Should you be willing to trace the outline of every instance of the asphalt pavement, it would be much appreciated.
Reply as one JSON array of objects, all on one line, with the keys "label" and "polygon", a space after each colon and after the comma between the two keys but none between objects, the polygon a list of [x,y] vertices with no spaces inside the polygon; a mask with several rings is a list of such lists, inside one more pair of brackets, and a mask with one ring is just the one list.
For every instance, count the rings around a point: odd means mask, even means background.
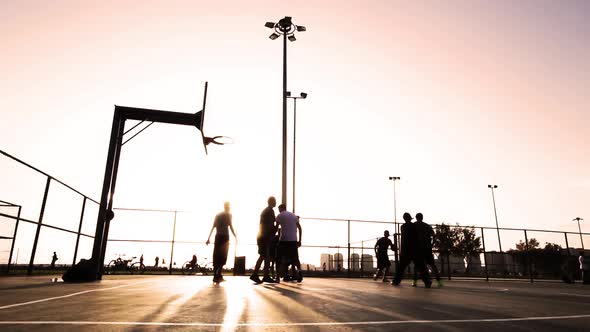
[{"label": "asphalt pavement", "polygon": [[193,331],[444,331],[590,331],[590,287],[580,284],[466,281],[447,281],[442,288],[425,289],[420,283],[415,289],[405,280],[399,288],[386,283],[364,279],[306,278],[302,283],[254,284],[246,277],[226,277],[227,281],[218,285],[213,284],[209,276],[108,276],[100,282],[75,284],[51,281],[51,276],[36,277],[0,277],[0,329],[4,331],[152,331],[164,330]]}]

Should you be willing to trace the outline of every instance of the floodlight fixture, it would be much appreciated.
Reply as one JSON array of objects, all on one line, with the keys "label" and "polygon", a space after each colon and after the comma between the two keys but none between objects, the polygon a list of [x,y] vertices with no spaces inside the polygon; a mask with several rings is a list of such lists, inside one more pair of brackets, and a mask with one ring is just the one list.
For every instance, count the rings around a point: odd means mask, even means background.
[{"label": "floodlight fixture", "polygon": [[285,93],[286,97],[290,97],[291,96],[291,92],[290,91],[286,91]]},{"label": "floodlight fixture", "polygon": [[303,92],[300,93],[301,98],[305,99],[307,97],[307,93]]},{"label": "floodlight fixture", "polygon": [[296,26],[296,30],[299,32],[304,32],[306,31],[306,27],[304,26]]},{"label": "floodlight fixture", "polygon": [[279,34],[278,34],[275,32],[273,33],[268,37],[272,40],[274,40],[278,38],[279,36]]},{"label": "floodlight fixture", "polygon": [[293,35],[289,35],[288,38],[288,40],[292,42],[296,41],[296,37]]},{"label": "floodlight fixture", "polygon": [[279,28],[283,31],[287,31],[291,30],[293,24],[292,21],[292,17],[286,16],[278,22],[278,24]]},{"label": "floodlight fixture", "polygon": [[276,24],[277,23],[271,22],[266,22],[265,25],[265,27],[272,29],[275,28]]},{"label": "floodlight fixture", "polygon": [[488,188],[492,188],[495,189],[499,187],[496,185],[488,185]]}]

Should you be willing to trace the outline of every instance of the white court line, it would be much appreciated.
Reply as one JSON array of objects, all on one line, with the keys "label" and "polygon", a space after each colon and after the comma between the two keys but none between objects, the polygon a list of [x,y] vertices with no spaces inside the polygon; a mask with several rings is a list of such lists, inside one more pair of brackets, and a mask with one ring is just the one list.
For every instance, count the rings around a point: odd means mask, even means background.
[{"label": "white court line", "polygon": [[567,293],[563,292],[559,292],[559,294],[567,295],[571,296],[586,297],[590,297],[590,295],[579,294]]},{"label": "white court line", "polygon": [[115,325],[138,326],[176,326],[181,327],[185,326],[206,327],[281,327],[304,326],[335,326],[358,325],[380,325],[403,324],[434,324],[457,323],[476,323],[499,322],[535,321],[554,320],[560,320],[573,319],[590,318],[590,313],[583,315],[556,316],[534,317],[504,318],[480,319],[462,319],[440,320],[415,320],[383,321],[337,322],[311,322],[289,323],[239,323],[235,324],[213,323],[202,323],[198,322],[190,323],[158,322],[129,322],[83,321],[0,321],[0,325]]},{"label": "white court line", "polygon": [[102,288],[89,290],[68,294],[66,295],[47,298],[36,300],[20,303],[12,304],[10,305],[0,306],[0,310],[27,305],[44,302],[60,299],[67,298],[79,295],[93,292],[97,292],[109,290],[116,289],[124,287],[133,286],[149,282],[152,282],[156,280],[148,280],[140,282],[131,284],[127,284],[106,288]]}]

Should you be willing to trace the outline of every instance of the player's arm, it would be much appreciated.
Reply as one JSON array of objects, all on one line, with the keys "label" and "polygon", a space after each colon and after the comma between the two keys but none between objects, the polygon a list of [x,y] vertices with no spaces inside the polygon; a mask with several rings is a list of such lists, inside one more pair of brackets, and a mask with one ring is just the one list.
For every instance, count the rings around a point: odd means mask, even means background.
[{"label": "player's arm", "polygon": [[298,243],[297,243],[300,248],[302,241],[302,228],[299,222],[299,219],[297,222],[297,227],[299,234],[299,239]]},{"label": "player's arm", "polygon": [[215,227],[217,219],[217,217],[216,217],[214,222],[211,228],[208,238],[206,242],[206,246],[207,245],[210,243],[210,238]]},{"label": "player's arm", "polygon": [[392,241],[390,239],[390,247],[392,251],[396,251],[396,247]]},{"label": "player's arm", "polygon": [[231,231],[234,236],[234,237],[236,240],[237,242],[237,236],[234,230],[233,226],[234,225],[230,222],[229,226]]},{"label": "player's arm", "polygon": [[378,240],[375,244],[374,248],[375,254],[377,254],[378,246],[379,242],[378,244]]}]

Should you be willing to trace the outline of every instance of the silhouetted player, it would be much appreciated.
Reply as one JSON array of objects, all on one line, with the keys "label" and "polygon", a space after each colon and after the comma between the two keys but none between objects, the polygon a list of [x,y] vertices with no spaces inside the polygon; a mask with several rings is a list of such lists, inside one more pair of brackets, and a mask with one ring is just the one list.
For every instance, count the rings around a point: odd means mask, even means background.
[{"label": "silhouetted player", "polygon": [[[267,201],[268,205],[262,212],[260,217],[259,230],[257,238],[258,251],[259,257],[256,263],[254,271],[250,278],[253,281],[258,284],[262,282],[268,282],[272,283],[275,282],[269,275],[269,269],[271,261],[271,254],[274,255],[272,252],[273,242],[277,229],[275,221],[275,214],[273,209],[276,205],[276,198],[271,196]],[[258,275],[262,262],[264,262],[264,266],[263,271],[264,275],[262,280],[260,280]]]},{"label": "silhouetted player", "polygon": [[[277,262],[278,266],[278,275],[277,282],[280,282],[281,277],[287,276],[289,264],[297,264],[298,258],[298,248],[301,244],[302,234],[302,229],[299,222],[299,218],[294,214],[286,210],[285,204],[281,204],[279,207],[279,214],[277,217],[277,222],[280,226],[280,233],[278,248],[279,261]],[[297,280],[302,281],[302,274],[299,268]],[[299,240],[296,236],[299,231]]]},{"label": "silhouetted player", "polygon": [[384,231],[384,236],[377,241],[374,247],[377,259],[377,270],[374,276],[374,280],[377,280],[383,271],[383,277],[382,281],[387,283],[387,274],[389,273],[389,269],[391,265],[388,254],[388,249],[390,248],[394,251],[396,250],[392,242],[389,238],[389,231]]},{"label": "silhouetted player", "polygon": [[155,262],[154,267],[157,268],[159,264],[159,258],[157,255],[155,258]]},{"label": "silhouetted player", "polygon": [[406,212],[403,216],[405,222],[401,227],[401,248],[399,269],[396,272],[394,280],[392,281],[392,285],[397,286],[399,285],[403,277],[403,275],[408,265],[413,261],[415,268],[420,270],[421,277],[426,287],[430,289],[431,283],[428,271],[424,263],[423,254],[419,253],[419,241],[417,231],[415,225],[411,223],[412,218],[410,214]]},{"label": "silhouetted player", "polygon": [[[299,248],[301,244],[299,243],[297,247],[296,256],[292,262],[291,265],[291,275],[286,274],[284,278],[285,281],[294,281],[301,282],[302,280],[301,266],[298,253],[298,248]],[[297,224],[299,224],[300,218],[299,216],[295,216],[297,217]]]},{"label": "silhouetted player", "polygon": [[197,262],[197,258],[196,255],[192,255],[192,258],[190,262],[189,263],[191,267],[192,267],[196,266]]},{"label": "silhouetted player", "polygon": [[58,258],[55,251],[53,253],[51,264],[51,268],[54,268],[55,266],[55,264],[58,259]]},{"label": "silhouetted player", "polygon": [[[414,224],[417,229],[419,249],[419,252],[422,252],[425,265],[430,267],[435,276],[437,283],[437,287],[442,287],[442,283],[438,269],[434,261],[434,256],[432,251],[433,247],[434,237],[434,231],[432,227],[426,223],[423,222],[423,217],[422,213],[416,213],[416,223]],[[417,269],[414,269],[414,276],[412,284],[413,287],[416,287],[418,277],[418,273]]]},{"label": "silhouetted player", "polygon": [[233,237],[237,239],[232,223],[232,216],[230,212],[230,202],[224,202],[224,211],[216,215],[214,222],[207,240],[206,245],[210,244],[210,238],[214,229],[216,229],[213,256],[213,263],[214,273],[213,282],[218,283],[224,281],[222,274],[222,269],[227,261],[229,246],[229,230],[231,230]]}]

